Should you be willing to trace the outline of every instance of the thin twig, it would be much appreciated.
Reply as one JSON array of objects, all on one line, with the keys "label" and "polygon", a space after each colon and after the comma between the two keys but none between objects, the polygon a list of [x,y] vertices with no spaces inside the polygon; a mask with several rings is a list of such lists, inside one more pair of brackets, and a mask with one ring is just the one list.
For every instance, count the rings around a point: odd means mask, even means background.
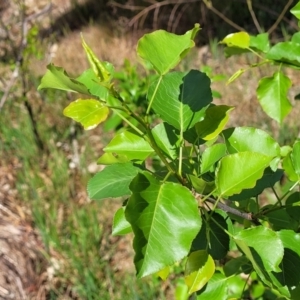
[{"label": "thin twig", "polygon": [[251,16],[256,28],[260,34],[261,33],[263,32],[263,31],[257,19],[252,6],[252,0],[247,0],[247,4],[249,12],[250,12]]},{"label": "thin twig", "polygon": [[271,26],[267,32],[270,34],[275,30],[280,22],[283,18],[289,7],[292,5],[293,1],[294,0],[289,0],[285,6],[281,13],[273,25]]}]

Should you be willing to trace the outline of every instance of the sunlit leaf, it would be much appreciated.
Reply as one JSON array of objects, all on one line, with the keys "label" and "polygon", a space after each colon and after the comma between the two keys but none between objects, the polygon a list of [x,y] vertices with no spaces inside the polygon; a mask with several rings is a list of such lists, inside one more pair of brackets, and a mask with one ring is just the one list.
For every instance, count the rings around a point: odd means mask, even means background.
[{"label": "sunlit leaf", "polygon": [[223,144],[215,144],[211,146],[206,148],[202,154],[201,171],[202,174],[208,172],[214,164],[224,156],[225,156],[226,152],[226,146]]},{"label": "sunlit leaf", "polygon": [[272,157],[264,155],[259,153],[251,152],[241,152],[223,157],[220,161],[218,167],[216,171],[216,184],[220,195],[225,196],[230,196],[234,194],[238,194],[244,189],[253,188],[258,180],[263,176],[264,169],[271,163]]},{"label": "sunlit leaf", "polygon": [[157,272],[168,266],[172,265],[183,258],[188,255],[193,240],[200,229],[201,225],[201,220],[198,209],[197,203],[192,193],[186,188],[179,184],[169,182],[161,183],[154,176],[146,172],[138,174],[131,183],[130,187],[132,194],[129,200],[125,211],[125,215],[132,227],[134,234],[133,246],[135,251],[135,256],[134,261],[137,272],[137,277],[140,278]]},{"label": "sunlit leaf", "polygon": [[199,137],[204,140],[211,140],[218,136],[221,131],[223,130],[229,119],[229,114],[234,108],[234,107],[223,105],[220,105],[216,106],[211,106],[206,110],[204,119],[198,123],[195,124],[196,131]]},{"label": "sunlit leaf", "polygon": [[53,64],[49,64],[47,67],[47,71],[45,75],[43,76],[40,84],[38,88],[38,90],[46,88],[50,88],[62,90],[72,92],[82,93],[83,94],[90,95],[90,94],[86,86],[77,80],[70,77],[63,68],[54,66]]},{"label": "sunlit leaf", "polygon": [[281,123],[290,111],[292,107],[287,96],[288,89],[291,87],[291,83],[290,79],[281,72],[275,72],[272,77],[267,77],[263,78],[259,81],[259,85],[257,89],[257,95],[260,103],[262,107],[266,114],[278,122]]},{"label": "sunlit leaf", "polygon": [[137,48],[137,52],[140,57],[145,60],[151,63],[155,70],[161,75],[167,73],[169,70],[174,68],[187,53],[195,44],[193,40],[194,40],[196,34],[200,29],[199,24],[196,24],[194,28],[183,35],[178,35],[161,30],[156,31],[145,35],[139,40]]},{"label": "sunlit leaf", "polygon": [[123,131],[120,133],[115,135],[113,139],[110,142],[103,150],[108,153],[116,153],[117,155],[126,156],[130,160],[145,160],[148,156],[154,152],[148,142],[143,138],[129,131]]},{"label": "sunlit leaf", "polygon": [[122,207],[117,210],[114,216],[113,221],[112,235],[114,236],[119,235],[125,235],[131,232],[132,232],[132,230],[131,226],[125,217],[125,207],[122,206]]},{"label": "sunlit leaf", "polygon": [[205,73],[196,70],[192,70],[188,72],[172,72],[165,75],[160,79],[152,83],[150,87],[149,86],[148,97],[149,101],[152,101],[152,109],[166,122],[179,130],[185,131],[204,118],[206,108],[212,102],[212,95],[210,85],[210,80]]},{"label": "sunlit leaf", "polygon": [[280,155],[280,147],[278,143],[266,132],[260,129],[255,128],[251,127],[236,127],[234,128],[230,128],[223,131],[223,134],[227,148],[228,153],[233,153],[249,151],[263,154],[267,156],[275,157]]},{"label": "sunlit leaf", "polygon": [[97,160],[97,164],[108,165],[114,164],[117,163],[124,163],[129,161],[129,159],[124,155],[119,155],[108,152],[109,153],[105,153]]},{"label": "sunlit leaf", "polygon": [[215,271],[215,266],[214,261],[210,255],[204,250],[200,250],[191,253],[188,258],[186,265],[185,276],[185,281],[189,289],[188,293],[191,294],[203,288],[211,278]]},{"label": "sunlit leaf", "polygon": [[220,43],[225,44],[229,47],[238,47],[243,49],[248,48],[249,48],[250,44],[250,37],[248,33],[246,32],[236,32],[238,33],[233,33],[226,36]]},{"label": "sunlit leaf", "polygon": [[79,99],[72,102],[65,108],[63,112],[65,116],[69,117],[78,122],[83,126],[85,130],[89,130],[94,128],[101,123],[105,121],[109,113],[109,109],[100,102],[96,100],[92,99]]},{"label": "sunlit leaf", "polygon": [[86,43],[84,40],[82,35],[81,34],[82,45],[84,49],[88,59],[91,67],[93,71],[96,76],[100,81],[101,82],[107,82],[111,79],[111,75],[108,68],[106,67],[104,63],[99,60],[94,53]]},{"label": "sunlit leaf", "polygon": [[131,194],[129,187],[129,185],[132,180],[137,174],[139,169],[135,167],[130,163],[126,163],[122,164],[115,164],[108,166],[102,171],[97,173],[93,178],[89,180],[87,189],[89,198],[96,200],[99,200],[107,198],[114,198],[129,195]]},{"label": "sunlit leaf", "polygon": [[300,2],[298,2],[290,11],[299,21],[300,19]]}]

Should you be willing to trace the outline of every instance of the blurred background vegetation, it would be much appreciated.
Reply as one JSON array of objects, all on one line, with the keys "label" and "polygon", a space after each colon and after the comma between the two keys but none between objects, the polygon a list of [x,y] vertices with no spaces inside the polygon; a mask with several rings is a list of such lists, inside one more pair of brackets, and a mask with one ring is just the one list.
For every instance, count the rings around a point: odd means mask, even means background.
[{"label": "blurred background vegetation", "polygon": [[[131,248],[132,237],[114,237],[110,236],[113,212],[120,206],[121,201],[92,202],[86,195],[86,185],[90,177],[102,168],[95,163],[101,153],[101,149],[109,140],[116,128],[112,123],[111,128],[102,127],[86,132],[62,115],[63,108],[75,97],[71,94],[50,90],[37,92],[37,87],[48,63],[52,62],[76,76],[88,67],[81,45],[80,31],[89,45],[101,59],[112,62],[118,72],[117,76],[124,95],[142,104],[145,99],[148,81],[140,71],[135,53],[136,41],[143,33],[162,28],[180,34],[192,28],[195,23],[200,23],[203,28],[197,39],[197,46],[179,68],[197,68],[207,72],[212,79],[217,101],[236,106],[231,125],[256,125],[275,134],[280,142],[288,143],[298,135],[297,116],[299,108],[295,102],[296,108],[284,125],[279,127],[267,118],[257,105],[255,91],[259,76],[267,75],[267,71],[257,70],[246,74],[234,84],[227,86],[224,81],[236,70],[251,62],[252,58],[247,55],[226,60],[218,44],[219,40],[230,33],[245,29],[252,34],[269,31],[272,41],[282,40],[298,29],[297,23],[288,11],[297,1],[289,0],[227,0],[184,0],[148,1],[134,0],[108,1],[102,0],[0,0],[0,225],[0,299],[174,299],[178,283],[176,275],[164,282],[155,277],[137,281],[134,274],[133,255]],[[293,94],[300,93],[295,76]]]}]

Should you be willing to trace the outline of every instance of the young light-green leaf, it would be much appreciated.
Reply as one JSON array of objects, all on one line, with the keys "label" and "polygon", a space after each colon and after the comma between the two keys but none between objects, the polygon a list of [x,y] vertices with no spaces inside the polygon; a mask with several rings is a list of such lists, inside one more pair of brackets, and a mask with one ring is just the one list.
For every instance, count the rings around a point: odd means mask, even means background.
[{"label": "young light-green leaf", "polygon": [[226,146],[223,144],[218,143],[220,144],[215,144],[205,149],[202,155],[201,170],[201,174],[208,172],[213,165],[224,156],[226,155]]},{"label": "young light-green leaf", "polygon": [[93,178],[89,180],[87,189],[89,198],[96,200],[99,200],[109,198],[115,198],[125,196],[127,196],[131,194],[129,187],[129,185],[132,180],[137,174],[139,169],[135,167],[130,163],[125,163],[123,164],[116,164],[108,166],[102,171],[96,174]]},{"label": "young light-green leaf", "polygon": [[267,77],[263,78],[259,81],[259,85],[257,89],[257,95],[260,103],[262,107],[266,114],[279,123],[281,123],[290,111],[292,107],[287,96],[288,89],[291,87],[291,82],[289,78],[279,71],[274,73],[273,77]]},{"label": "young light-green leaf", "polygon": [[111,80],[111,75],[109,70],[105,64],[98,59],[94,53],[86,43],[84,40],[82,35],[81,34],[82,45],[84,49],[88,59],[91,67],[96,76],[99,80],[101,82],[109,82],[110,78]]},{"label": "young light-green leaf", "polygon": [[113,139],[110,142],[103,150],[108,153],[115,153],[122,156],[126,156],[130,160],[136,160],[141,161],[145,160],[148,156],[154,152],[149,144],[144,138],[129,131],[123,131],[120,133],[115,135]]},{"label": "young light-green leaf", "polygon": [[263,176],[264,170],[270,163],[272,159],[272,157],[264,155],[260,153],[252,152],[246,151],[248,152],[241,152],[229,155],[222,158],[219,163],[216,172],[216,185],[218,189],[220,196],[230,196],[234,194],[238,194],[244,189],[253,188],[255,185],[257,180]]},{"label": "young light-green leaf", "polygon": [[290,11],[299,21],[300,19],[300,2],[298,2]]},{"label": "young light-green leaf", "polygon": [[188,292],[190,295],[195,292],[203,288],[211,278],[215,272],[215,265],[214,261],[210,255],[204,250],[197,250],[199,251],[192,252],[189,256],[187,260],[185,274],[185,282],[189,289]]},{"label": "young light-green leaf", "polygon": [[92,99],[79,99],[72,102],[65,108],[63,112],[65,116],[69,117],[78,122],[83,126],[85,130],[89,130],[94,128],[101,123],[105,121],[109,113],[109,109],[100,102],[96,100]]},{"label": "young light-green leaf", "polygon": [[196,24],[194,28],[183,35],[178,35],[161,30],[156,31],[145,35],[139,40],[137,48],[137,52],[140,57],[145,60],[151,63],[157,73],[161,75],[166,74],[170,70],[174,68],[180,61],[184,55],[186,55],[190,48],[191,48],[195,45],[194,40],[196,34],[200,29],[199,24]]},{"label": "young light-green leaf", "polygon": [[198,123],[195,124],[196,131],[199,137],[204,140],[211,140],[217,137],[222,130],[223,130],[229,119],[229,114],[234,108],[234,107],[223,105],[220,105],[216,106],[211,106],[206,110],[204,119]]},{"label": "young light-green leaf", "polygon": [[196,70],[192,70],[189,72],[172,72],[165,75],[159,80],[153,82],[149,88],[148,95],[149,101],[152,101],[152,108],[163,120],[179,130],[184,131],[192,127],[197,122],[201,121],[205,114],[205,110],[212,100],[212,95],[210,85],[210,80],[205,73]]},{"label": "young light-green leaf", "polygon": [[249,48],[250,44],[250,37],[248,33],[246,32],[236,32],[238,33],[233,33],[226,36],[220,43],[225,44],[229,47],[236,47],[244,49]]},{"label": "young light-green leaf", "polygon": [[201,225],[201,219],[199,214],[197,202],[191,192],[186,188],[179,184],[169,182],[163,183],[159,182],[154,176],[147,172],[137,174],[130,186],[132,195],[129,199],[125,212],[126,218],[131,225],[134,233],[134,239],[133,246],[136,254],[134,260],[137,272],[137,277],[140,278],[157,272],[168,266],[172,265],[183,258],[188,255],[193,240],[200,229]]},{"label": "young light-green leaf", "polygon": [[65,91],[74,92],[83,94],[90,95],[90,94],[86,86],[80,82],[75,79],[71,78],[63,68],[54,66],[53,64],[49,64],[47,67],[47,71],[45,75],[43,76],[40,84],[38,88],[38,90],[46,88],[50,88],[57,89]]}]

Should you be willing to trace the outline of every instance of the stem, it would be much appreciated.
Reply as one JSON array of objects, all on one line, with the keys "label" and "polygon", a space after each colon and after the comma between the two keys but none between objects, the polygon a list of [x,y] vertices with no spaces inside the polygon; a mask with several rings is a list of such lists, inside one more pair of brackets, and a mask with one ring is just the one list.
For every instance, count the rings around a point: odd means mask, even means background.
[{"label": "stem", "polygon": [[279,203],[279,206],[282,206],[281,198],[279,197],[275,189],[274,188],[273,186],[272,189],[272,190],[276,198],[278,203]]},{"label": "stem", "polygon": [[252,18],[257,30],[258,30],[259,33],[262,33],[262,29],[257,19],[252,6],[252,0],[247,0],[247,3],[248,9],[250,13]]},{"label": "stem", "polygon": [[149,102],[149,104],[146,111],[146,118],[147,118],[150,112],[150,110],[151,108],[156,94],[159,86],[162,79],[162,76],[160,76],[160,77],[157,84],[153,94]]}]

